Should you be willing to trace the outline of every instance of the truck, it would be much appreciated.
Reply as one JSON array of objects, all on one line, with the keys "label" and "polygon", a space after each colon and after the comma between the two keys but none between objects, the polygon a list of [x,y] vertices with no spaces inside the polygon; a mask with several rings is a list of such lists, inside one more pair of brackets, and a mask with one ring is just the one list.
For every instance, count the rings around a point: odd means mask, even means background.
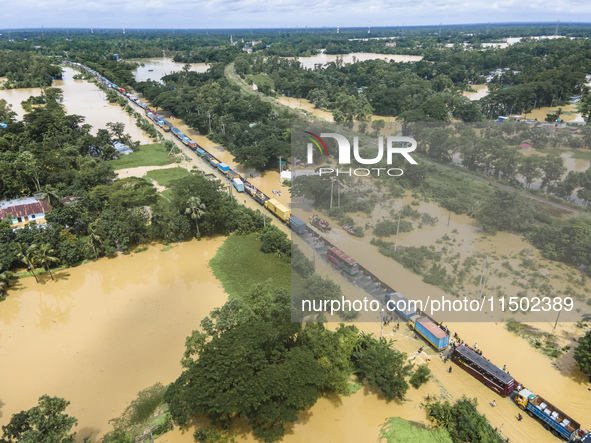
[{"label": "truck", "polygon": [[259,204],[267,206],[265,204],[269,199],[265,194],[260,191],[257,190],[254,194],[253,197]]},{"label": "truck", "polygon": [[270,199],[264,202],[264,206],[281,220],[286,223],[289,223],[290,211],[286,207],[282,205],[275,199]]},{"label": "truck", "polygon": [[554,436],[569,440],[577,438],[583,434],[580,428],[580,424],[557,408],[540,396],[527,389],[523,389],[515,395],[514,400],[521,409],[527,412],[530,416],[538,419],[543,422],[544,426],[547,430],[552,432]]},{"label": "truck", "polygon": [[416,306],[413,301],[412,304],[408,299],[398,292],[388,292],[386,296],[388,300],[388,310],[393,310],[396,312],[406,320],[408,321],[413,315],[416,315],[417,310]]},{"label": "truck", "polygon": [[[228,170],[225,174],[226,175],[228,179],[232,180],[235,178],[240,178],[239,174],[236,171],[229,169]],[[245,188],[246,187],[246,183],[244,183]]]},{"label": "truck", "polygon": [[443,330],[440,326],[427,316],[413,315],[409,321],[409,326],[425,339],[430,344],[439,351],[441,351],[449,345],[449,334]]},{"label": "truck", "polygon": [[218,168],[225,176],[229,170],[229,166],[226,164],[222,162],[221,161],[218,165]]},{"label": "truck", "polygon": [[292,215],[289,219],[289,226],[292,230],[298,234],[302,234],[306,232],[306,223],[300,219]]},{"label": "truck", "polygon": [[235,187],[238,192],[244,192],[244,185],[242,181],[238,178],[234,178],[232,181],[233,186]]},{"label": "truck", "polygon": [[258,191],[256,187],[247,181],[244,182],[246,192],[252,196],[253,198],[257,192]]}]

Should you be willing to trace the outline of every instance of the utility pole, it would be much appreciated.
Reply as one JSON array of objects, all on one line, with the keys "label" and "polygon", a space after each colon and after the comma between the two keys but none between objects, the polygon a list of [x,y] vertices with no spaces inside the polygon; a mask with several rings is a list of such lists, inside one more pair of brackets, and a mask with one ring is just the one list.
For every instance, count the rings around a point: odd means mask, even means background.
[{"label": "utility pole", "polygon": [[[478,300],[480,300],[483,294],[488,277],[489,269],[487,266],[488,254],[487,256],[484,263],[480,282],[478,290],[479,292],[478,296]],[[485,272],[486,269],[486,274]]]},{"label": "utility pole", "polygon": [[281,160],[282,156],[279,156],[279,181],[281,184]]},{"label": "utility pole", "polygon": [[331,182],[331,192],[330,205],[330,209],[334,208],[333,207],[333,193],[334,183],[334,179],[332,179]]},{"label": "utility pole", "polygon": [[477,294],[479,294],[484,276],[484,274],[488,258],[488,255],[487,255],[483,264],[483,267],[481,272],[481,276],[478,289],[477,292]]},{"label": "utility pole", "polygon": [[401,212],[400,210],[399,215],[397,228],[396,237],[394,251],[395,253],[397,249],[397,243],[398,239],[399,229],[401,216]]},{"label": "utility pole", "polygon": [[555,330],[559,319],[560,314],[562,310],[561,310],[559,311],[558,312],[558,313],[557,317],[553,330]]},{"label": "utility pole", "polygon": [[340,185],[341,187],[340,183],[337,182],[338,188],[337,186],[338,202],[338,206],[340,209]]},{"label": "utility pole", "polygon": [[264,228],[266,227],[266,216],[265,212],[263,212]]}]

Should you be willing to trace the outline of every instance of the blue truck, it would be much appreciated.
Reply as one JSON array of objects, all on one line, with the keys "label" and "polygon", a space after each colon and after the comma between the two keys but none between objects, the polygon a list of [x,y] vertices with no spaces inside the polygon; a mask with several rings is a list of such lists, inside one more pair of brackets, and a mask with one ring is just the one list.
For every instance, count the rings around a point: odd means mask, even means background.
[{"label": "blue truck", "polygon": [[302,234],[306,232],[306,223],[300,219],[294,216],[290,216],[289,221],[289,226],[292,230],[298,234]]},{"label": "blue truck", "polygon": [[410,301],[404,296],[398,292],[390,292],[386,294],[389,300],[388,310],[393,310],[396,312],[406,320],[408,321],[411,317],[417,313],[417,308],[415,303]]},{"label": "blue truck", "polygon": [[554,436],[563,438],[568,441],[575,441],[585,433],[580,428],[580,424],[540,396],[527,389],[523,389],[515,395],[514,400],[520,408],[528,413],[532,417],[539,419],[547,430],[552,432]]},{"label": "blue truck", "polygon": [[439,351],[441,351],[449,345],[449,334],[430,318],[426,316],[413,315],[409,321],[409,326],[424,338],[428,342]]}]

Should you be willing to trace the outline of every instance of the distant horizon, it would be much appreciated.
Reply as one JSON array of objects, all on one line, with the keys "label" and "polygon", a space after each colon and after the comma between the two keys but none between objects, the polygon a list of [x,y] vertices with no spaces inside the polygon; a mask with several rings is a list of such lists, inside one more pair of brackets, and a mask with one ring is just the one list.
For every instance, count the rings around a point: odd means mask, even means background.
[{"label": "distant horizon", "polygon": [[[50,26],[7,28],[0,28],[0,33],[7,31],[13,32],[14,31],[83,31],[92,29],[95,31],[116,31],[120,32],[124,27],[126,32],[133,31],[198,31],[209,32],[233,30],[241,31],[298,30],[330,30],[339,28],[341,30],[367,30],[369,26],[340,26],[291,26],[277,27],[271,26],[249,27],[184,28],[180,27],[165,28],[143,27],[129,27],[125,26],[113,27],[100,27],[94,26],[72,27]],[[565,22],[561,22],[554,20],[555,21],[499,22],[477,22],[473,23],[435,24],[391,25],[375,26],[371,24],[371,30],[399,29],[424,28],[481,27],[520,26],[557,26],[561,27],[580,26],[591,26],[591,21],[587,22],[577,22],[573,21]]]}]

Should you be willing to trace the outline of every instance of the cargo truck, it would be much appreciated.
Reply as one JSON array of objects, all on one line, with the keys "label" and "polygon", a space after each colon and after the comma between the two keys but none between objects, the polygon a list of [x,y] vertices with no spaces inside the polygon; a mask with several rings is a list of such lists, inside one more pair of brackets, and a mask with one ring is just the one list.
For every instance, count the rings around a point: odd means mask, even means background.
[{"label": "cargo truck", "polygon": [[415,303],[408,300],[408,299],[398,292],[390,292],[386,294],[388,301],[388,310],[393,310],[396,312],[406,320],[408,321],[411,317],[417,313],[417,308]]},{"label": "cargo truck", "polygon": [[226,164],[222,162],[221,161],[218,165],[218,168],[225,176],[229,170],[229,166]]},{"label": "cargo truck", "polygon": [[[240,178],[239,174],[235,171],[230,169],[226,172],[226,177],[227,175],[228,179],[232,180],[235,178]],[[246,187],[246,183],[244,183],[245,188]]]},{"label": "cargo truck", "polygon": [[302,234],[306,232],[306,223],[304,222],[300,219],[292,215],[289,219],[289,226],[292,230],[298,234]]},{"label": "cargo truck", "polygon": [[445,349],[449,344],[449,334],[443,330],[440,326],[427,316],[413,315],[409,321],[409,326],[424,338],[429,343],[439,351]]},{"label": "cargo truck", "polygon": [[238,192],[244,192],[244,185],[242,181],[238,178],[235,178],[231,181]]},{"label": "cargo truck", "polygon": [[268,209],[281,220],[286,223],[289,223],[290,211],[286,207],[280,204],[277,200],[273,199],[268,199],[270,200],[265,201],[264,206]]},{"label": "cargo truck", "polygon": [[200,157],[203,157],[205,155],[205,151],[203,149],[199,148],[198,149],[197,147],[196,152]]},{"label": "cargo truck", "polygon": [[580,428],[580,424],[571,418],[540,396],[535,394],[527,389],[523,389],[515,395],[514,400],[520,408],[528,413],[532,417],[538,418],[542,422],[547,430],[553,433],[555,437],[560,437],[566,440],[574,440],[584,434]]}]

